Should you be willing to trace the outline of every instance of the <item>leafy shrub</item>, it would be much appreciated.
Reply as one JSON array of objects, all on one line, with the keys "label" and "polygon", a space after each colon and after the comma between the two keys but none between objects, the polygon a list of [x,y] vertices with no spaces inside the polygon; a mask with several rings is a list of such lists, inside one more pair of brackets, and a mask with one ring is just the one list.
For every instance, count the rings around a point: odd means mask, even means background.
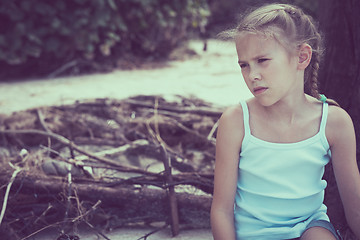
[{"label": "leafy shrub", "polygon": [[166,56],[178,43],[187,37],[187,31],[205,24],[209,13],[206,0],[184,0],[178,1],[162,0],[34,0],[0,0],[0,60],[11,65],[23,64],[30,60],[35,61],[39,58],[53,59],[50,61],[57,61],[57,59],[71,59],[75,56],[87,59],[93,59],[98,56],[118,57],[127,53],[149,56],[160,57]]}]

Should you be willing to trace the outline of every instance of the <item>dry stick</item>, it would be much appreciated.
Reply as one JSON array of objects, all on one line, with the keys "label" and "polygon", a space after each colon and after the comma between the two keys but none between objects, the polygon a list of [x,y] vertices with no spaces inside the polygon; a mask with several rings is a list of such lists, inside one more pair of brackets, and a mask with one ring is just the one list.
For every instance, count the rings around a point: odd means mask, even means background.
[{"label": "dry stick", "polygon": [[150,235],[155,234],[155,233],[164,229],[169,225],[167,224],[165,224],[165,225],[154,230],[138,239],[136,240],[143,240],[141,239],[147,240],[147,239]]},{"label": "dry stick", "polygon": [[[157,108],[159,109],[157,110],[163,110],[175,112],[184,113],[190,113],[204,115],[216,116],[220,116],[222,114],[223,110],[224,109],[213,110],[212,108],[206,107],[195,107],[197,108],[189,107],[182,107],[184,108],[174,107],[161,106]],[[136,101],[137,100],[126,99],[124,102],[134,106],[136,106],[148,108],[152,108],[154,107],[153,105],[142,102]]]},{"label": "dry stick", "polygon": [[96,210],[97,208],[102,202],[103,201],[99,200],[95,203],[96,204],[92,206],[91,209],[90,209],[83,214],[82,214],[79,216],[78,216],[71,221],[74,222],[75,222],[82,218],[86,217],[88,215],[92,212]]},{"label": "dry stick", "polygon": [[[77,193],[77,191],[75,187],[74,190],[74,194],[76,202],[78,214],[78,218],[79,216],[83,216],[83,211],[82,207],[83,208],[80,202],[79,197]],[[75,220],[71,221],[74,222],[78,220],[73,221]],[[100,201],[102,200],[97,200]]]},{"label": "dry stick", "polygon": [[[166,150],[166,145],[162,138],[161,139],[158,123],[158,115],[157,111],[158,105],[158,100],[156,97],[155,104],[154,114],[155,118],[155,125],[156,137],[162,148],[164,154],[163,155],[163,159],[165,179],[167,184],[172,185],[173,181],[171,170],[171,160]],[[173,238],[179,234],[179,222],[178,209],[174,186],[168,186],[168,194],[170,206],[171,216],[171,226]]]},{"label": "dry stick", "polygon": [[61,155],[58,151],[55,150],[40,144],[40,146],[39,144],[40,149],[44,149],[45,150],[49,153],[57,154],[56,155],[57,157],[63,161],[68,162],[68,159],[62,156]]},{"label": "dry stick", "polygon": [[176,196],[175,191],[175,186],[171,184],[173,184],[173,179],[171,171],[171,165],[169,165],[170,161],[170,157],[167,153],[165,148],[162,145],[162,147],[164,154],[163,160],[164,164],[165,171],[164,172],[167,184],[169,201],[170,205],[171,217],[171,226],[173,238],[179,234],[179,222],[178,209]]},{"label": "dry stick", "polygon": [[[184,159],[184,156],[180,155],[182,154],[174,150],[169,146],[160,138],[164,147],[165,147],[167,152],[172,154],[177,157],[179,157],[183,159]],[[150,125],[151,120],[154,118],[154,117],[149,119],[145,122],[146,124],[146,126],[148,131],[152,138],[156,139],[157,141],[157,135],[153,130]]]},{"label": "dry stick", "polygon": [[49,203],[47,209],[44,211],[43,212],[34,222],[35,225],[40,219],[41,221],[41,218],[45,216],[48,212],[48,211],[52,209],[53,207],[51,203]]},{"label": "dry stick", "polygon": [[0,216],[0,225],[1,225],[3,217],[4,217],[5,212],[7,204],[9,193],[12,185],[17,175],[21,170],[20,168],[16,168],[12,175],[11,179],[7,187],[6,192],[4,198],[3,204]]},{"label": "dry stick", "polygon": [[212,138],[206,137],[197,132],[190,129],[185,126],[179,122],[174,119],[169,118],[168,120],[171,121],[180,128],[187,132],[188,132],[195,135],[196,136],[202,139],[207,140],[214,145],[215,145],[215,141]]},{"label": "dry stick", "polygon": [[47,132],[52,132],[46,125],[43,114],[42,113],[40,109],[37,109],[37,114],[41,127]]},{"label": "dry stick", "polygon": [[[37,114],[41,125],[44,130],[48,133],[53,133],[47,126],[45,122],[44,117],[40,109],[37,109]],[[75,157],[72,145],[67,146],[69,147],[69,151],[71,156],[71,158],[75,158]],[[48,145],[50,149],[51,147],[51,139],[52,138],[48,137]]]},{"label": "dry stick", "polygon": [[213,126],[211,130],[208,135],[207,139],[209,140],[214,139],[213,136],[215,132],[218,127],[219,123],[219,119]]},{"label": "dry stick", "polygon": [[71,202],[72,186],[72,178],[71,169],[71,165],[68,165],[68,182],[67,201],[65,214],[64,218],[64,222],[62,232],[62,233],[66,232],[64,231],[66,223],[70,209]]},{"label": "dry stick", "polygon": [[[83,214],[82,214],[79,216],[78,216],[72,220],[72,224],[73,223],[79,220],[79,219],[83,219],[84,222],[89,226],[94,229],[94,227],[89,223],[85,220],[85,217],[97,209],[97,208],[102,202],[103,201],[99,200],[95,203],[96,204],[92,206],[91,209],[90,209]],[[103,233],[95,229],[98,233],[99,234],[105,238],[106,239],[108,239]],[[78,198],[75,191],[74,190],[76,197],[76,198],[78,202]]]},{"label": "dry stick", "polygon": [[69,62],[64,65],[50,74],[49,73],[48,78],[53,78],[60,74],[61,73],[69,68],[70,68],[78,64],[78,61],[74,60],[73,60]]},{"label": "dry stick", "polygon": [[[45,131],[49,133],[53,133],[52,132],[46,125],[44,117],[40,109],[37,109],[37,114],[40,124]],[[48,137],[48,148],[51,149],[51,139],[52,138]],[[48,157],[50,153],[48,150]]]},{"label": "dry stick", "polygon": [[94,227],[93,225],[86,221],[85,220],[85,224],[86,224],[92,229],[95,231],[100,235],[107,240],[112,240],[110,239],[104,234],[99,230]]},{"label": "dry stick", "polygon": [[25,240],[45,230],[49,228],[54,227],[62,223],[64,221],[61,221],[54,223],[46,226],[36,231],[21,239],[21,240]]},{"label": "dry stick", "polygon": [[44,131],[33,129],[29,129],[31,130],[0,130],[0,133],[7,134],[36,134],[46,136],[48,136],[54,139],[55,139],[65,145],[70,146],[75,150],[78,152],[83,154],[100,162],[105,163],[118,168],[118,171],[130,172],[153,176],[157,176],[158,174],[147,171],[139,168],[127,166],[124,166],[116,161],[103,157],[97,155],[93,153],[91,153],[82,149],[78,146],[73,143],[73,142],[62,136],[54,133],[49,133]]}]

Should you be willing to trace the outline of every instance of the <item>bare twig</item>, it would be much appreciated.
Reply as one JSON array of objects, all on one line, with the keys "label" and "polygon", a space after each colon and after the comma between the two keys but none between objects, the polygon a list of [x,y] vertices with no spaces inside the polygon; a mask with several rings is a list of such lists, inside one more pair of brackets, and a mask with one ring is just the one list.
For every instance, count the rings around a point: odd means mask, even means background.
[{"label": "bare twig", "polygon": [[77,60],[73,60],[69,62],[59,68],[50,74],[49,73],[48,78],[53,78],[57,76],[68,69],[72,67],[77,65],[78,63],[78,61]]},{"label": "bare twig", "polygon": [[147,240],[147,238],[153,234],[155,234],[155,233],[160,231],[168,227],[169,225],[170,224],[165,224],[164,226],[157,228],[154,230],[143,236],[136,240],[143,240],[141,239]]},{"label": "bare twig", "polygon": [[[216,116],[220,116],[222,114],[223,110],[224,109],[218,109],[214,110],[214,108],[202,107],[195,107],[197,108],[189,107],[180,107],[182,108],[176,107],[160,106],[159,105],[158,110],[163,110],[182,113],[190,113],[204,115]],[[153,108],[153,105],[138,101],[130,99],[127,99],[123,102],[136,106],[148,108]]]},{"label": "bare twig", "polygon": [[21,240],[25,240],[45,230],[49,228],[57,226],[63,223],[63,221],[59,221],[59,222],[54,223],[46,226],[28,235],[27,236],[22,238]]},{"label": "bare twig", "polygon": [[42,149],[46,150],[47,152],[52,153],[54,154],[62,160],[62,161],[69,162],[67,158],[63,157],[58,151],[56,151],[53,149],[52,148],[41,145],[39,147]]},{"label": "bare twig", "polygon": [[72,178],[71,169],[71,165],[68,165],[68,173],[67,178],[68,176],[68,182],[67,197],[67,201],[65,213],[64,220],[63,230],[65,228],[65,224],[68,219],[68,215],[70,210],[71,203],[72,189]]},{"label": "bare twig", "polygon": [[36,224],[42,217],[46,215],[48,211],[52,209],[53,207],[51,203],[49,203],[47,209],[44,211],[43,212],[34,222]]},{"label": "bare twig", "polygon": [[158,116],[157,112],[158,106],[158,99],[156,98],[154,110],[155,124],[156,138],[160,144],[162,148],[163,152],[163,159],[164,169],[166,184],[171,184],[168,187],[168,195],[170,207],[171,217],[171,227],[173,236],[177,236],[179,233],[179,222],[178,209],[177,202],[175,194],[175,190],[174,186],[171,186],[173,182],[171,166],[171,159],[169,155],[167,153],[166,148],[168,147],[161,137],[160,134],[158,123]]},{"label": "bare twig", "polygon": [[[42,127],[46,132],[50,133],[52,132],[47,126],[45,122],[45,121],[44,117],[40,109],[37,109],[37,114],[40,124]],[[51,139],[52,138],[48,137],[48,148],[51,149]],[[50,154],[49,150],[48,152],[48,156]]]},{"label": "bare twig", "polygon": [[21,170],[19,167],[16,167],[14,172],[13,173],[9,183],[7,186],[6,192],[4,198],[3,204],[0,216],[0,226],[1,224],[6,210],[8,198],[11,187],[17,175]]},{"label": "bare twig", "polygon": [[40,109],[37,109],[37,114],[41,127],[47,132],[52,132],[47,126],[45,122],[44,116],[43,115]]},{"label": "bare twig", "polygon": [[101,203],[103,201],[99,200],[90,208],[90,209],[83,214],[80,214],[82,215],[75,217],[77,218],[72,219],[72,222],[75,222],[86,217],[88,215],[97,209],[97,208]]},{"label": "bare twig", "polygon": [[112,240],[110,239],[104,234],[99,230],[94,227],[93,225],[88,222],[85,221],[85,225],[86,224],[92,229],[98,233],[100,235],[107,240]]},{"label": "bare twig", "polygon": [[170,119],[166,119],[172,122],[177,126],[182,129],[202,139],[207,140],[214,145],[215,145],[215,142],[213,138],[210,138],[202,135],[197,132],[190,129],[185,126],[174,119],[168,118]]},{"label": "bare twig", "polygon": [[219,123],[219,119],[213,126],[211,130],[208,135],[207,139],[209,140],[214,139],[213,136],[215,132],[218,127]]},{"label": "bare twig", "polygon": [[159,139],[158,138],[157,134],[154,131],[150,125],[150,123],[153,118],[151,118],[146,121],[146,125],[148,132],[153,139],[155,139],[157,144],[160,145],[159,140],[160,140],[162,145],[162,146],[166,148],[167,152],[179,157],[184,158],[181,153],[178,152],[174,150],[164,142],[161,138]]}]

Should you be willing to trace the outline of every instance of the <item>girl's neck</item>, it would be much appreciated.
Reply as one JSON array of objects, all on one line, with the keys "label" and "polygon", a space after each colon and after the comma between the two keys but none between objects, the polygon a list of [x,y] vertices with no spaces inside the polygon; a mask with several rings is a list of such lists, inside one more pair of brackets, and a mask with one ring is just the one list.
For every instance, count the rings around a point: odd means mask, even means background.
[{"label": "girl's neck", "polygon": [[303,93],[298,93],[300,94],[294,94],[289,97],[280,100],[274,104],[270,106],[263,107],[265,117],[270,118],[276,120],[280,122],[291,124],[292,123],[297,119],[304,113],[304,109],[309,102],[309,100],[307,96]]}]

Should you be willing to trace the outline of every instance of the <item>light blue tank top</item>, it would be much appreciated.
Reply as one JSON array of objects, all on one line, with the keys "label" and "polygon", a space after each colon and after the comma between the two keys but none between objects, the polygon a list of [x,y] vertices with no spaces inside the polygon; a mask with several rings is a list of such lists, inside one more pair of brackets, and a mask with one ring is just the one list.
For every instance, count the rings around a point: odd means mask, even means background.
[{"label": "light blue tank top", "polygon": [[327,209],[323,203],[324,197],[324,190],[328,183],[322,179],[325,166],[330,160],[331,155],[325,133],[328,110],[328,103],[323,103],[322,117],[319,132],[314,136],[302,141],[293,143],[271,143],[252,136],[249,124],[249,111],[245,101],[241,103],[243,110],[245,132],[240,153],[239,170],[234,210],[235,226],[237,239],[246,240],[254,239],[258,240],[265,239],[289,239],[299,237],[313,219],[330,221],[326,213]]}]

